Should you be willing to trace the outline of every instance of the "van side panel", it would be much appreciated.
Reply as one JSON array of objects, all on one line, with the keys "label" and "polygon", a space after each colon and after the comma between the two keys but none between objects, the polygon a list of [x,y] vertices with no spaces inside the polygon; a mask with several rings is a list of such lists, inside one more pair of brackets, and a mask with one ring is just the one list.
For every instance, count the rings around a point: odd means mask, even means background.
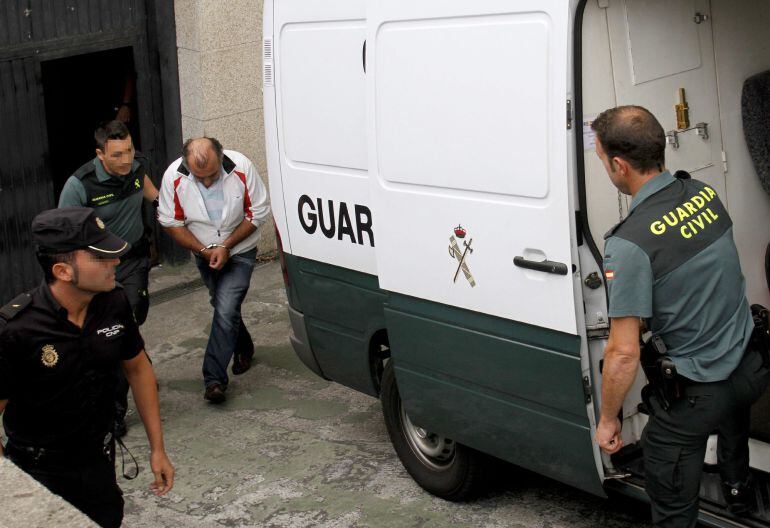
[{"label": "van side panel", "polygon": [[[379,288],[377,277],[344,268],[286,254],[286,258],[290,279],[290,287],[297,301],[297,305],[292,307],[304,316],[306,332],[317,364],[324,376],[339,383],[373,396],[377,396],[377,388],[372,378],[369,360],[369,343],[373,334],[385,326],[383,308],[385,294]],[[311,370],[316,370],[312,365],[308,365]]]},{"label": "van side panel", "polygon": [[604,495],[595,467],[589,421],[586,412],[580,362],[580,337],[391,293],[385,311],[393,360],[400,393],[406,409],[415,424],[495,456],[596,494]]}]

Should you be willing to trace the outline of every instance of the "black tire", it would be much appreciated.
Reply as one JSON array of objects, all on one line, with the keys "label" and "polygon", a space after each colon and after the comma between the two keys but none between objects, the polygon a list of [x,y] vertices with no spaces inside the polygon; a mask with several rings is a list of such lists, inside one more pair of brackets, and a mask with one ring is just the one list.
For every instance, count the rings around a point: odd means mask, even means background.
[{"label": "black tire", "polygon": [[[384,419],[393,446],[404,467],[413,479],[424,489],[434,495],[449,501],[462,501],[474,498],[482,491],[486,464],[486,458],[480,453],[448,439],[441,439],[437,442],[449,446],[444,451],[445,459],[436,459],[421,452],[407,437],[408,431],[415,430],[414,425],[405,422],[399,393],[391,360],[386,363],[382,377],[380,398],[382,406]],[[446,454],[451,451],[451,456]]]}]

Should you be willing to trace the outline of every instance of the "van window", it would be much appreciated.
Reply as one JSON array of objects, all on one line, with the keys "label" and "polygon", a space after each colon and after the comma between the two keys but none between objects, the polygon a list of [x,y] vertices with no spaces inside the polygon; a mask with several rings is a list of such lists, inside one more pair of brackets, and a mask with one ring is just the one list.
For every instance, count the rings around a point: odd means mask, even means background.
[{"label": "van window", "polygon": [[277,66],[278,70],[282,113],[284,150],[289,163],[302,163],[363,170],[367,170],[367,157],[365,123],[365,77],[362,61],[362,49],[365,38],[365,20],[357,21],[294,23],[285,25],[280,34],[280,60]]},{"label": "van window", "polygon": [[548,74],[553,51],[549,49],[550,18],[544,13],[516,14],[389,22],[380,27],[377,46],[376,81],[377,137],[388,137],[388,142],[378,142],[378,159],[381,177],[389,182],[536,198],[548,195],[548,108],[553,96]]}]

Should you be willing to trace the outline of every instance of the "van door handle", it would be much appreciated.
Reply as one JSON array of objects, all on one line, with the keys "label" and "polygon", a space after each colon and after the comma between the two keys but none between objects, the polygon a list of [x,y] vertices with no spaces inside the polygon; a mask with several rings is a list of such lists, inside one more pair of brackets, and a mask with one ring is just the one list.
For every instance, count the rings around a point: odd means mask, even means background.
[{"label": "van door handle", "polygon": [[526,259],[520,256],[516,256],[513,260],[515,266],[527,269],[560,275],[568,275],[568,268],[566,264],[559,262],[546,260],[540,261],[534,261]]},{"label": "van door handle", "polygon": [[363,45],[362,51],[362,55],[363,69],[364,73],[366,73],[366,40],[364,40]]}]

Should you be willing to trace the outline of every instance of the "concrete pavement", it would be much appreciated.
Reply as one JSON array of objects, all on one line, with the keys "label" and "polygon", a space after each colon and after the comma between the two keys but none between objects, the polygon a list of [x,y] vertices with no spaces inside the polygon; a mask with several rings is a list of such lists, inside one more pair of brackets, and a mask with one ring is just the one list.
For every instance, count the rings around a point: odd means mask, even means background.
[{"label": "concrete pavement", "polygon": [[[167,449],[177,469],[176,487],[167,497],[157,498],[149,492],[148,449],[137,413],[130,414],[126,443],[139,461],[141,471],[136,481],[119,480],[126,497],[126,526],[137,527],[251,527],[433,527],[468,526],[501,527],[639,527],[648,525],[646,507],[624,499],[602,500],[522,470],[502,465],[502,483],[480,500],[463,504],[449,503],[426,494],[405,472],[393,451],[383,423],[378,400],[318,378],[300,363],[288,342],[289,329],[286,298],[278,262],[270,262],[257,268],[242,312],[256,343],[256,364],[248,373],[231,379],[227,403],[218,407],[205,403],[200,369],[211,317],[205,289],[153,306],[142,330],[159,379]],[[155,285],[169,283],[170,270],[156,274]],[[188,278],[195,275],[188,269],[174,272]]]}]

